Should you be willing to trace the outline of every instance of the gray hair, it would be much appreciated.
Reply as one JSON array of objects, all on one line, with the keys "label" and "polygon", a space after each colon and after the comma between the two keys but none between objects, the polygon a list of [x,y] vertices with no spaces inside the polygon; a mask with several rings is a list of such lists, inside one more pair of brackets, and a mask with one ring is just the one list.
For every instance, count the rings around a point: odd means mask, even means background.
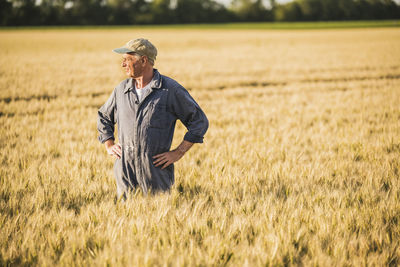
[{"label": "gray hair", "polygon": [[134,56],[136,56],[137,60],[138,59],[143,56],[147,56],[146,57],[151,65],[154,66],[154,60],[150,59],[148,56],[139,54],[140,53],[134,52],[129,52],[131,53],[127,53]]}]

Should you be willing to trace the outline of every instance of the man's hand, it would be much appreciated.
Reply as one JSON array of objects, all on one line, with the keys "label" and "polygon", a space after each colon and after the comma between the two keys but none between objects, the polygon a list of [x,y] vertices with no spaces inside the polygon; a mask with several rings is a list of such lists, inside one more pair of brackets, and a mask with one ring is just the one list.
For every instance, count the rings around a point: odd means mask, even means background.
[{"label": "man's hand", "polygon": [[156,167],[163,165],[161,169],[163,169],[167,167],[171,164],[177,161],[182,158],[185,153],[192,147],[193,143],[189,142],[190,141],[183,140],[179,146],[175,149],[171,151],[162,153],[154,156],[153,157],[154,160],[153,163]]},{"label": "man's hand", "polygon": [[177,161],[182,158],[185,152],[182,151],[178,149],[176,149],[171,151],[162,153],[154,156],[153,157],[154,160],[153,163],[155,166],[156,167],[162,166],[161,170],[167,167],[171,164]]},{"label": "man's hand", "polygon": [[114,156],[119,159],[121,158],[122,152],[121,147],[119,143],[118,144],[114,144],[114,140],[110,139],[105,142],[105,146],[108,154],[112,156]]}]

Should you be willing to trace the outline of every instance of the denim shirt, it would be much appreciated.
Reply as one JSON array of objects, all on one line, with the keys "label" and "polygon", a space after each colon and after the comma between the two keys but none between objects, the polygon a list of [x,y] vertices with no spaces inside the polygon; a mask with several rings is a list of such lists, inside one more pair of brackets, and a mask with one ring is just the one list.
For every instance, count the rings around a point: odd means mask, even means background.
[{"label": "denim shirt", "polygon": [[[150,85],[151,89],[144,94],[143,100],[139,102],[133,79],[129,78],[121,82],[115,89],[107,101],[98,111],[98,121],[99,141],[103,143],[107,140],[114,139],[114,124],[118,124],[118,136],[122,149],[122,158],[116,161],[114,168],[117,181],[117,189],[122,193],[139,185],[145,193],[150,189],[155,190],[167,190],[174,183],[173,164],[164,169],[153,166],[153,156],[170,150],[177,118],[184,124],[187,129],[184,140],[194,143],[202,143],[204,135],[208,128],[208,120],[204,113],[185,88],[171,78],[163,76],[154,68],[154,74]],[[123,181],[118,181],[119,177]]]}]

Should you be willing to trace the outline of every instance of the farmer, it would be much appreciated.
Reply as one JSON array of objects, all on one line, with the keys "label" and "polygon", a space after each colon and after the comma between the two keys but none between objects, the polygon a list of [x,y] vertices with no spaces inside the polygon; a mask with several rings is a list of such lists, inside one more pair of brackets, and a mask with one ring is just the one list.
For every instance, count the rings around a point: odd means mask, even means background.
[{"label": "farmer", "polygon": [[[208,120],[204,113],[199,106],[184,87],[174,80],[159,73],[157,69],[153,68],[157,53],[157,49],[150,41],[141,38],[130,41],[123,47],[112,50],[122,55],[122,65],[128,77],[116,87],[107,101],[98,111],[98,121],[99,141],[104,144],[109,155],[115,156],[114,171],[117,187],[117,196],[124,199],[130,190],[140,187],[144,193],[169,190],[174,182],[174,168],[173,163],[181,159],[194,143],[202,143],[204,135],[208,128]],[[170,150],[177,118],[181,121],[188,130],[183,140],[177,148]],[[119,143],[115,143],[114,132],[114,124],[118,123],[118,135]]]}]

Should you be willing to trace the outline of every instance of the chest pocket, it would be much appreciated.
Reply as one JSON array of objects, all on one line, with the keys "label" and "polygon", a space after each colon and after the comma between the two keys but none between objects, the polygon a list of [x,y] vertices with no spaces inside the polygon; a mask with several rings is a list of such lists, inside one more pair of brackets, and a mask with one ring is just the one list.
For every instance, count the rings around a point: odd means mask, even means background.
[{"label": "chest pocket", "polygon": [[169,124],[168,119],[168,114],[166,105],[161,103],[156,103],[153,102],[149,103],[149,110],[148,114],[149,118],[149,126],[155,128],[167,128]]}]

